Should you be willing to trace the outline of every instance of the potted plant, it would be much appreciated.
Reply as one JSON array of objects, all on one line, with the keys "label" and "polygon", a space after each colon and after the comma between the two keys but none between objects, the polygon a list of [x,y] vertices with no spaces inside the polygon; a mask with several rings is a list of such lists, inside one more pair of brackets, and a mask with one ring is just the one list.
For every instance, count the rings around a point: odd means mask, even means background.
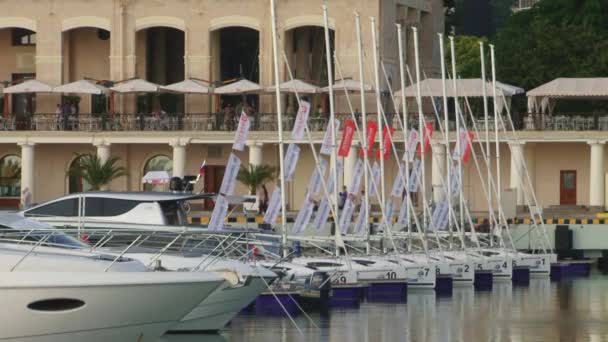
[{"label": "potted plant", "polygon": [[237,176],[237,180],[248,187],[250,195],[256,195],[256,203],[254,208],[248,208],[254,211],[256,206],[259,208],[260,200],[257,194],[258,190],[261,188],[264,195],[263,205],[269,200],[268,192],[266,186],[267,183],[275,181],[277,170],[275,167],[264,165],[250,165],[247,167],[241,166],[241,167]]}]

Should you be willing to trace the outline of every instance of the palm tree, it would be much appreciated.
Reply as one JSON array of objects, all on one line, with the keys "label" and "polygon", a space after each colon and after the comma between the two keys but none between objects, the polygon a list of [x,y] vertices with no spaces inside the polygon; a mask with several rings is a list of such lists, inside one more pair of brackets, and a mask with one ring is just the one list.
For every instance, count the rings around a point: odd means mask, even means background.
[{"label": "palm tree", "polygon": [[274,181],[276,177],[277,169],[274,167],[266,165],[249,165],[249,168],[241,166],[241,167],[237,176],[237,180],[249,188],[250,195],[257,195],[257,191],[260,187],[263,190],[265,198],[268,199],[268,192],[266,188],[266,183]]},{"label": "palm tree", "polygon": [[104,163],[102,163],[101,159],[95,155],[90,153],[86,154],[77,154],[77,160],[68,171],[68,176],[80,177],[88,183],[93,191],[102,190],[106,190],[110,182],[115,179],[127,175],[126,169],[124,167],[115,165],[119,160],[118,156],[109,159]]}]

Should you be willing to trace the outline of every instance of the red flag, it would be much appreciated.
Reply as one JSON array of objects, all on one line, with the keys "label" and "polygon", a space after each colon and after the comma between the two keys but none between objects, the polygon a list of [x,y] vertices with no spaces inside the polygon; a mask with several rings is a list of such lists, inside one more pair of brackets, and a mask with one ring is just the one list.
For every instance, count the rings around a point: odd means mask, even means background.
[{"label": "red flag", "polygon": [[424,144],[419,145],[418,151],[418,155],[421,155],[421,151],[422,145],[424,145],[424,153],[427,154],[430,146],[431,139],[433,132],[434,127],[432,122],[426,122],[424,131],[423,132],[423,140]]},{"label": "red flag", "polygon": [[[464,153],[462,157],[463,162],[468,162],[471,152],[472,144],[474,140],[474,133],[469,131],[468,134],[468,139],[466,139],[466,134],[465,137],[465,144]],[[461,133],[462,134],[465,132]]]},{"label": "red flag", "polygon": [[338,151],[338,156],[343,157],[347,157],[350,151],[353,139],[354,133],[356,128],[353,120],[346,120],[344,126],[341,140]]},{"label": "red flag", "polygon": [[[367,124],[367,153],[368,157],[372,153],[378,127],[376,123],[372,121],[368,121]],[[363,149],[361,149],[360,154],[361,157],[364,157],[366,153]]]},{"label": "red flag", "polygon": [[[382,138],[382,145],[384,149],[384,153],[383,157],[386,161],[388,158],[391,147],[392,136],[393,136],[395,129],[392,127],[385,126],[383,129]],[[376,153],[376,159],[380,161],[380,155],[381,151],[379,148]]]}]

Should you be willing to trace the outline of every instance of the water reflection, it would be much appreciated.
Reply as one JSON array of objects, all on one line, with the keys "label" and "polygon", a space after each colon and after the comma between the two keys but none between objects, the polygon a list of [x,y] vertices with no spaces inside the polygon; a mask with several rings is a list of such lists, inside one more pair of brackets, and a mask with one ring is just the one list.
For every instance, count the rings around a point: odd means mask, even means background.
[{"label": "water reflection", "polygon": [[510,283],[495,283],[492,292],[474,292],[472,288],[455,288],[451,298],[436,297],[433,292],[409,293],[407,304],[363,303],[359,309],[349,310],[332,310],[329,316],[310,315],[318,329],[302,314],[295,320],[302,331],[302,336],[288,319],[252,316],[238,316],[222,335],[185,335],[165,336],[161,342],[288,341],[352,341],[373,342],[396,341],[498,341],[608,341],[608,294],[605,290],[608,286],[608,277],[595,275],[590,278],[551,283],[548,279],[532,279],[529,287],[512,287]]}]

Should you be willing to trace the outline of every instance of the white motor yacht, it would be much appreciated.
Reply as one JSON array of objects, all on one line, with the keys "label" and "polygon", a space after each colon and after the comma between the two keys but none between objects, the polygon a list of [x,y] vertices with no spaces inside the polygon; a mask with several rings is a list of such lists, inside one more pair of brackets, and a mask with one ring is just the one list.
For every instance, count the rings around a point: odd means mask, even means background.
[{"label": "white motor yacht", "polygon": [[[228,322],[267,288],[267,284],[271,284],[276,279],[276,274],[260,266],[254,266],[230,259],[201,256],[194,257],[171,254],[158,256],[163,268],[170,270],[192,270],[197,269],[201,272],[210,272],[226,279],[226,283],[215,291],[177,324],[170,330],[177,332],[188,332],[217,331],[223,329]],[[152,253],[127,253],[128,256],[148,264],[153,261],[156,255]]]},{"label": "white motor yacht", "polygon": [[[0,221],[0,260],[0,300],[3,304],[0,316],[3,327],[0,331],[0,341],[50,342],[69,341],[97,342],[108,341],[155,341],[222,284],[225,280],[211,273],[185,272],[148,272],[143,264],[132,259],[93,253],[80,249],[42,245],[41,241],[50,241],[49,237],[40,240],[43,233],[39,230],[17,238],[15,230],[9,229],[11,222],[16,222],[15,215],[2,215]],[[17,225],[23,229],[27,222],[19,221]]]}]

